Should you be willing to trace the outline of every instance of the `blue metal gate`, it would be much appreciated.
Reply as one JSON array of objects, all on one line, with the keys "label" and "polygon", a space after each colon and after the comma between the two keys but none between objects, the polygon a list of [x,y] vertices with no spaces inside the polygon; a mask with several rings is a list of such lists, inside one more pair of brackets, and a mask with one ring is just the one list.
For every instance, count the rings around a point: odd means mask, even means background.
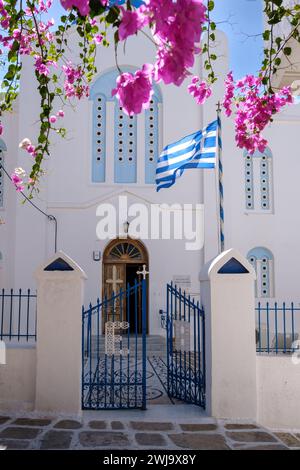
[{"label": "blue metal gate", "polygon": [[205,321],[204,310],[200,307],[199,302],[196,302],[171,283],[167,285],[167,310],[166,319],[167,341],[167,387],[169,396],[183,401],[189,403],[205,408]]},{"label": "blue metal gate", "polygon": [[[146,282],[144,278],[141,282],[135,281],[133,286],[128,286],[126,290],[121,289],[109,299],[105,298],[102,302],[98,300],[95,306],[90,305],[88,309],[83,308],[82,317],[82,409],[122,409],[137,408],[146,409],[146,333],[147,329],[146,308]],[[138,334],[139,330],[138,319],[142,322],[141,328],[142,334]]]}]

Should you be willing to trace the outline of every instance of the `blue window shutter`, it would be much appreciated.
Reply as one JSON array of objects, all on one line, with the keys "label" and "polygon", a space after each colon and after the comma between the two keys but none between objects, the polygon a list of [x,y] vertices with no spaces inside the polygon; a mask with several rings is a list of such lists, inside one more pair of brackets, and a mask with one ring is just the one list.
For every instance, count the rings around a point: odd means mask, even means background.
[{"label": "blue window shutter", "polygon": [[114,146],[115,150],[114,173],[114,183],[137,183],[137,116],[127,116],[122,110],[117,101],[116,100],[115,105],[114,134]]},{"label": "blue window shutter", "polygon": [[257,277],[255,285],[256,295],[258,297],[265,298],[274,297],[274,258],[272,252],[266,248],[262,247],[256,247],[251,250],[247,253],[247,258],[254,268],[257,274]]},{"label": "blue window shutter", "polygon": [[261,209],[264,210],[269,210],[270,208],[270,159],[266,155],[262,155],[260,163],[260,182],[261,188],[260,186],[261,194]]},{"label": "blue window shutter", "polygon": [[106,154],[106,99],[103,94],[97,93],[93,98],[93,142],[92,153],[93,151],[92,160],[92,182],[105,182]]},{"label": "blue window shutter", "polygon": [[150,106],[145,112],[145,184],[154,184],[155,182],[156,165],[159,154],[159,110],[158,105],[159,101],[157,96],[153,95]]},{"label": "blue window shutter", "polygon": [[245,190],[246,206],[246,210],[253,210],[254,208],[254,199],[253,178],[253,159],[251,155],[250,154],[246,154],[245,159]]},{"label": "blue window shutter", "polygon": [[[245,177],[245,207],[248,212],[254,211],[258,212],[270,211],[273,207],[271,194],[272,194],[273,181],[272,176],[272,151],[267,147],[264,152],[255,151],[252,155],[245,151],[244,153]],[[259,174],[258,170],[259,167]]]}]

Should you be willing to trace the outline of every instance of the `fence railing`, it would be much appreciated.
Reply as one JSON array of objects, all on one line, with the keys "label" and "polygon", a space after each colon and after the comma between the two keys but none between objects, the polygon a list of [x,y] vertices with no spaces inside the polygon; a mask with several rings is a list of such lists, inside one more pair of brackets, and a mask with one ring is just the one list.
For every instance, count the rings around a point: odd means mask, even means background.
[{"label": "fence railing", "polygon": [[36,292],[32,293],[30,289],[24,290],[20,289],[16,291],[12,289],[8,290],[2,289],[0,292],[0,340],[14,342],[36,342],[36,321],[37,317],[36,312],[37,311]]},{"label": "fence railing", "polygon": [[290,304],[285,303],[279,304],[276,301],[273,305],[268,302],[264,305],[259,302],[256,308],[256,342],[257,352],[262,353],[292,353],[300,348],[300,307],[296,307],[292,301]]}]

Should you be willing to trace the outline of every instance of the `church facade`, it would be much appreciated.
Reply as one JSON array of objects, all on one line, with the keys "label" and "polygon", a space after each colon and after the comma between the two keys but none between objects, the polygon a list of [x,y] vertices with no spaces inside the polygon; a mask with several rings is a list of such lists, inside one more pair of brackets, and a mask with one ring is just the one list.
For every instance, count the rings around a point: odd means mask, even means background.
[{"label": "church facade", "polygon": [[[172,188],[156,192],[155,181],[156,160],[164,146],[204,127],[216,118],[216,104],[223,96],[223,80],[228,70],[228,49],[225,35],[219,32],[217,73],[220,78],[215,87],[214,96],[201,108],[187,92],[186,87],[156,86],[149,109],[139,116],[127,117],[111,94],[117,75],[113,46],[100,49],[97,60],[98,74],[91,85],[90,98],[64,110],[67,138],[54,137],[50,158],[45,163],[45,176],[41,179],[38,192],[33,201],[45,214],[23,201],[2,171],[0,205],[0,287],[6,289],[35,288],[34,270],[57,250],[63,250],[82,267],[87,275],[85,303],[91,303],[133,283],[145,264],[149,272],[147,301],[148,333],[161,333],[159,310],[165,308],[166,284],[172,281],[193,297],[200,299],[199,273],[203,265],[218,253],[218,230],[216,178],[214,170],[187,170]],[[263,154],[249,155],[236,147],[234,139],[234,121],[223,117],[222,125],[224,181],[225,249],[233,247],[246,257],[256,270],[256,297],[258,301],[299,301],[298,284],[300,252],[298,237],[300,222],[297,209],[300,190],[298,183],[300,104],[294,104],[279,115],[265,133],[270,145]],[[5,124],[6,131],[0,143],[0,156],[9,174],[15,167],[30,168],[29,158],[17,145],[25,137],[35,141],[39,103],[31,64],[25,58],[22,75],[21,91],[16,108]],[[120,48],[118,62],[122,71],[134,71],[144,62],[151,61],[153,46],[147,38],[128,39],[125,55]],[[280,78],[281,83],[300,80],[300,70],[294,70],[292,78],[286,74]],[[112,209],[116,222],[112,229],[102,221]],[[194,74],[203,74],[200,57],[194,65]],[[155,209],[160,214],[153,225],[151,215]],[[140,236],[130,237],[134,225]],[[190,230],[185,229],[188,220]],[[106,229],[109,235],[102,236]]]}]

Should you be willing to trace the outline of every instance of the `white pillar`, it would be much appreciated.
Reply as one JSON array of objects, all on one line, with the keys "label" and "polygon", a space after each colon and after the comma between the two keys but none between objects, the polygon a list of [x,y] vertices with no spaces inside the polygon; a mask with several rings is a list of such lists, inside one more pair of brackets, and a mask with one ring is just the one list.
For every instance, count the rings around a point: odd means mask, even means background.
[{"label": "white pillar", "polygon": [[81,334],[82,328],[81,315],[83,302],[85,274],[77,264],[62,252],[58,252],[55,256],[37,270],[36,274],[37,284],[37,360],[36,393],[35,407],[37,411],[62,412],[69,414],[81,414]]},{"label": "white pillar", "polygon": [[207,385],[207,412],[214,417],[220,418],[256,420],[257,416],[256,389],[256,353],[255,330],[255,305],[254,288],[255,272],[246,259],[235,250],[231,249],[224,252],[205,265],[200,273],[201,289],[201,297],[205,312],[206,336],[206,363]]}]

